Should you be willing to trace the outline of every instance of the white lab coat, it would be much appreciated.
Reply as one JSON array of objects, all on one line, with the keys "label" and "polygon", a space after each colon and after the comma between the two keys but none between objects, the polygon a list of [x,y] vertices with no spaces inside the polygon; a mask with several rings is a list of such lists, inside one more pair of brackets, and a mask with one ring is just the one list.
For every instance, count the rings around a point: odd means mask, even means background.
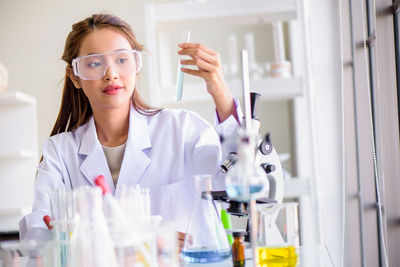
[{"label": "white lab coat", "polygon": [[[159,214],[167,221],[173,221],[177,231],[185,232],[194,199],[194,174],[213,174],[213,190],[224,190],[224,180],[219,171],[219,167],[223,158],[219,137],[214,128],[195,113],[188,111],[169,109],[164,109],[154,116],[143,116],[131,106],[130,112],[128,137],[122,165],[120,171],[117,187],[122,184],[131,185],[139,184],[142,188],[150,188],[152,214]],[[105,176],[105,179],[113,194],[116,189],[101,145],[98,139],[93,116],[87,124],[80,126],[75,132],[65,132],[51,137],[43,144],[43,160],[39,165],[34,194],[34,201],[32,213],[24,217],[20,222],[20,239],[36,239],[47,238],[48,232],[43,221],[43,215],[51,215],[49,198],[48,193],[57,188],[64,187],[71,190],[80,186],[89,185],[94,185],[94,178],[101,174]],[[229,135],[233,134],[238,124],[232,115],[221,124],[216,125],[216,131]],[[234,147],[229,148],[228,141],[225,153],[229,153]]]}]

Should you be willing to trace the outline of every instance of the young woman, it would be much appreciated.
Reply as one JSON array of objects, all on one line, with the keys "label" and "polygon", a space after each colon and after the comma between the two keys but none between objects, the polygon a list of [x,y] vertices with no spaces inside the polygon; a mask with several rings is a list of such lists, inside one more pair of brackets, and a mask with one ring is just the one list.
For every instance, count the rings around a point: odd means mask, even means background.
[{"label": "young woman", "polygon": [[[43,145],[43,158],[39,165],[35,188],[33,211],[20,222],[20,238],[37,238],[44,237],[47,231],[42,219],[44,215],[50,214],[49,192],[62,186],[72,190],[82,185],[94,185],[94,179],[100,174],[104,175],[107,183],[113,192],[121,184],[132,185],[139,184],[143,187],[150,188],[152,210],[153,214],[161,214],[164,220],[173,221],[182,241],[192,207],[194,195],[193,174],[214,174],[213,188],[224,188],[224,180],[219,171],[219,166],[223,157],[219,137],[215,129],[193,112],[170,109],[154,109],[149,107],[140,99],[136,86],[141,65],[141,52],[144,48],[136,39],[129,25],[117,17],[105,14],[97,14],[73,25],[72,30],[67,38],[62,58],[67,64],[65,81],[60,111],[50,137]],[[217,130],[225,133],[231,132],[238,126],[236,109],[237,105],[224,82],[219,55],[203,45],[191,43],[180,44],[178,54],[191,56],[190,60],[181,60],[182,64],[197,66],[197,70],[182,68],[185,73],[201,77],[205,80],[208,93],[212,96],[215,103],[218,121]]]}]

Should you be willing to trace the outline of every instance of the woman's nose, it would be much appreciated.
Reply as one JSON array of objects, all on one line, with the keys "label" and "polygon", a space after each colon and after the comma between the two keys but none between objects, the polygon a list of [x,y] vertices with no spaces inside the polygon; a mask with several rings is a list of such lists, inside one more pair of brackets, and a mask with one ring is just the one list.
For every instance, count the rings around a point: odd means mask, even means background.
[{"label": "woman's nose", "polygon": [[105,73],[103,78],[107,81],[113,80],[118,78],[118,73],[112,66],[108,66]]}]

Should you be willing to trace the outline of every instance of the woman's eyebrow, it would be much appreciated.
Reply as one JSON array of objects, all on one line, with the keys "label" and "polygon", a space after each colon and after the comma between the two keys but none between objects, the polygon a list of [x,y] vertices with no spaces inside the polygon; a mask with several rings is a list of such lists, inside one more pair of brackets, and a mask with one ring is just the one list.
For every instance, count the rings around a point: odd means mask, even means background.
[{"label": "woman's eyebrow", "polygon": [[121,49],[117,49],[113,51],[109,52],[95,53],[89,53],[83,56],[93,55],[100,54],[109,53],[123,51],[129,50],[131,49],[123,48],[119,48]]}]

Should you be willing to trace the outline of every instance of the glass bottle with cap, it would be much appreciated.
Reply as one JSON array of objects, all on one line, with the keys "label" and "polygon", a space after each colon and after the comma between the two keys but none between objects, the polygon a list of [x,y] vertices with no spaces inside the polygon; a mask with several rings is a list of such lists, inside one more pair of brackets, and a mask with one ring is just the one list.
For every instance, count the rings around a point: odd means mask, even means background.
[{"label": "glass bottle with cap", "polygon": [[233,266],[236,267],[240,267],[245,266],[245,247],[242,236],[243,236],[244,233],[242,232],[233,232],[234,241],[232,245],[232,258]]}]

